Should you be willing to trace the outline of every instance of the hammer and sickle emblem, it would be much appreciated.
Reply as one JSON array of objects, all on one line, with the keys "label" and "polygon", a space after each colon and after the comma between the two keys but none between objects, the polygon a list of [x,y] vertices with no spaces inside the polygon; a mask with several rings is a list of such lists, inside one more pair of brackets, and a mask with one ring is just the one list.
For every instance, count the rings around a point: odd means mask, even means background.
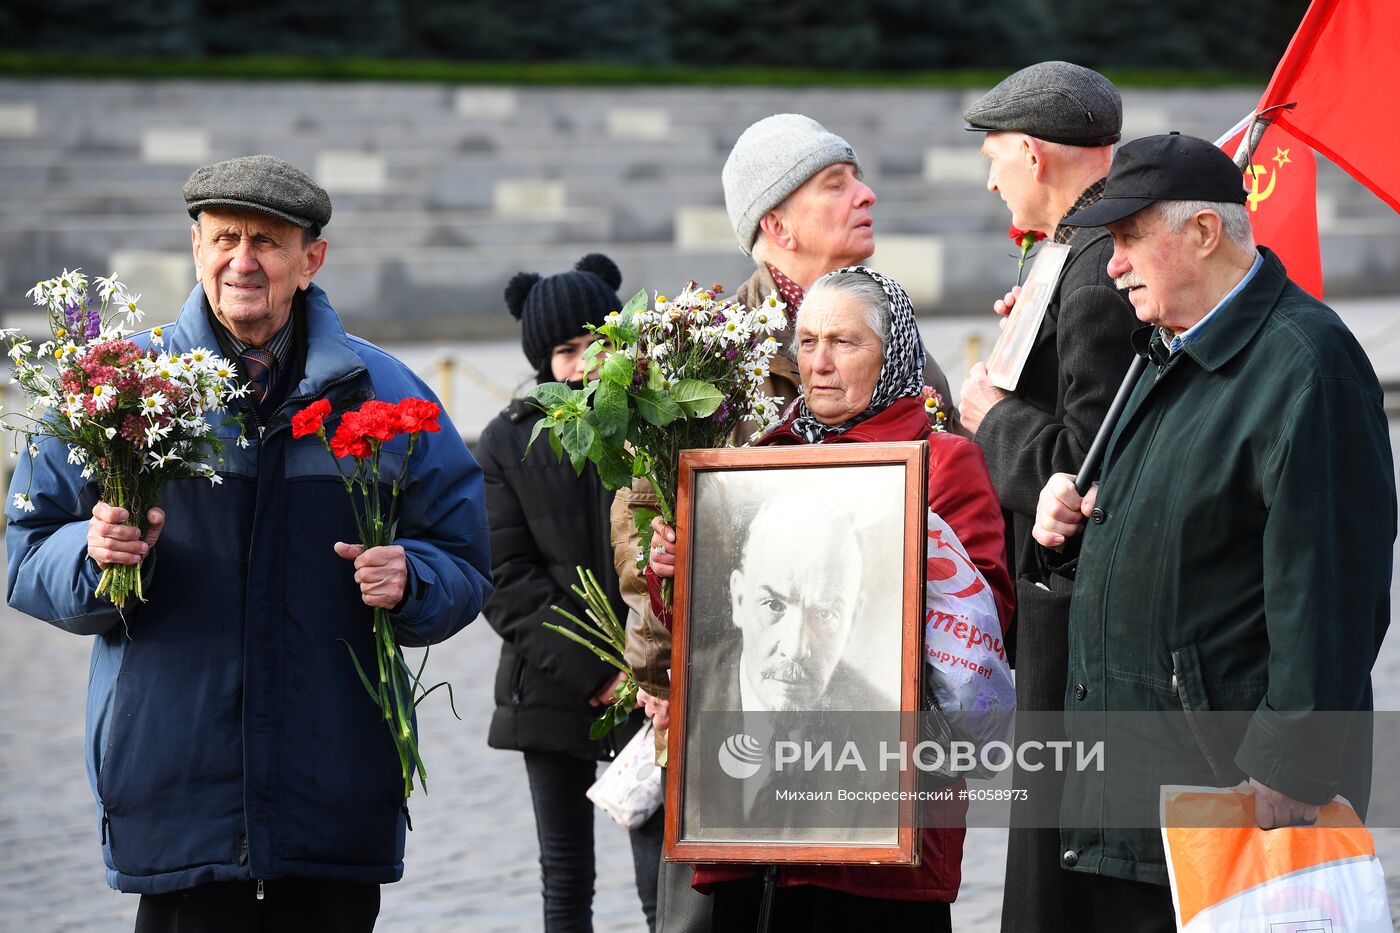
[{"label": "hammer and sickle emblem", "polygon": [[[1273,193],[1277,178],[1277,173],[1270,174],[1268,170],[1264,165],[1254,164],[1246,175],[1249,188],[1247,199],[1250,211],[1257,211],[1259,202],[1267,199]],[[1260,191],[1260,175],[1268,175],[1268,181],[1264,190]]]}]

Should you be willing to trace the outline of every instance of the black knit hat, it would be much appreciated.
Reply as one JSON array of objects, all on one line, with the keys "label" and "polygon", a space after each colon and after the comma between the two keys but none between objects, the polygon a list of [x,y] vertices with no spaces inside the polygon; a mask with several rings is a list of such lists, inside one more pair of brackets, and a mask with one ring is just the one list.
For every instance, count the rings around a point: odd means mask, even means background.
[{"label": "black knit hat", "polygon": [[550,378],[549,361],[553,347],[585,333],[585,324],[601,325],[606,315],[621,308],[617,292],[622,280],[620,271],[614,262],[604,254],[592,253],[579,260],[574,270],[543,278],[535,273],[519,272],[511,279],[505,290],[505,299],[510,313],[522,323],[522,346],[529,363],[545,378]]}]

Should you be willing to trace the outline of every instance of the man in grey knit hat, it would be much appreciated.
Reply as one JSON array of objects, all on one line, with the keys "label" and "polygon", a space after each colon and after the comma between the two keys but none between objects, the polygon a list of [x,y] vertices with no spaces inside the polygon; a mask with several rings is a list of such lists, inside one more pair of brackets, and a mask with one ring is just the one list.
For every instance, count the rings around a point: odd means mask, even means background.
[{"label": "man in grey knit hat", "polygon": [[[1057,730],[1059,718],[1042,714],[1065,709],[1069,581],[1055,576],[1046,589],[1037,578],[1036,545],[1030,536],[1039,491],[1055,472],[1076,473],[1132,357],[1129,334],[1138,325],[1132,309],[1105,271],[1114,246],[1107,230],[1061,226],[1061,218],[1100,199],[1121,125],[1121,101],[1116,87],[1096,72],[1071,63],[1054,61],[1035,64],[1009,76],[965,111],[966,129],[984,134],[981,150],[990,162],[987,190],[1002,196],[1015,227],[1040,231],[1071,249],[1015,391],[1007,392],[991,384],[984,363],[975,364],[960,392],[963,422],[981,448],[1013,535],[1018,614],[1012,631],[1019,710],[1035,713],[1034,726]],[[1002,919],[1002,931],[1080,930],[1087,894],[1083,877],[1061,869],[1063,857],[1058,830],[1015,825],[1031,803],[1013,808]],[[1060,797],[1063,777],[1048,769],[1038,772],[1017,771],[1013,778],[1040,810]],[[995,303],[997,313],[1006,315],[1015,304],[1017,288]],[[1059,733],[1029,736],[1046,742],[1064,738]],[[1018,725],[1018,737],[1029,730],[1030,721]]]},{"label": "man in grey knit hat", "polygon": [[[795,316],[807,288],[828,271],[865,262],[875,251],[872,209],[876,201],[875,192],[864,182],[855,148],[808,116],[788,113],[769,116],[749,126],[735,143],[722,171],[726,207],[741,249],[756,261],[755,272],[735,293],[750,308],[776,292],[791,316]],[[796,362],[782,353],[772,361],[773,384],[767,391],[791,403],[800,391]],[[927,382],[949,400],[947,379],[931,356],[925,374]]]}]

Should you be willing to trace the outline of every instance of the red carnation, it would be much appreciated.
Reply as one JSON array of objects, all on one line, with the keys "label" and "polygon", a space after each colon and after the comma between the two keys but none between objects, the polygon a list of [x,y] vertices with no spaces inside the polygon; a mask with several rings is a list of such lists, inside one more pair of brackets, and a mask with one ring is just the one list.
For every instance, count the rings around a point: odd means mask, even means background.
[{"label": "red carnation", "polygon": [[360,430],[366,439],[376,440],[382,443],[391,440],[400,433],[398,406],[382,401],[372,400],[363,404],[359,410],[359,422]]},{"label": "red carnation", "polygon": [[1011,225],[1008,232],[1008,237],[1020,247],[1020,257],[1018,263],[1017,285],[1020,285],[1026,259],[1034,244],[1046,238],[1046,233],[1034,230],[1024,229]]},{"label": "red carnation", "polygon": [[1022,229],[1012,225],[1009,229],[1008,234],[1009,238],[1024,250],[1028,250],[1033,244],[1046,238],[1046,233],[1039,231],[1027,229]]},{"label": "red carnation", "polygon": [[356,413],[350,412],[344,416],[337,430],[329,442],[332,453],[338,458],[352,456],[358,459],[368,458],[371,454],[371,447],[358,429]]},{"label": "red carnation", "polygon": [[292,416],[292,432],[293,438],[301,438],[309,435],[318,434],[322,429],[324,419],[331,413],[331,403],[325,399],[321,399],[304,408]]},{"label": "red carnation", "polygon": [[404,398],[397,406],[401,430],[411,434],[416,434],[423,431],[436,432],[441,430],[437,420],[441,410],[437,403],[419,398]]}]

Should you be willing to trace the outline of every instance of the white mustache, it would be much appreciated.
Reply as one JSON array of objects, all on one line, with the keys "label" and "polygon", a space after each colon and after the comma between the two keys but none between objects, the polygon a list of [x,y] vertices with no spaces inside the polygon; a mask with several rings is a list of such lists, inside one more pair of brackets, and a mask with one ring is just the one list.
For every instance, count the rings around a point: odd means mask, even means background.
[{"label": "white mustache", "polygon": [[1147,284],[1134,270],[1117,277],[1113,281],[1115,287],[1121,290],[1126,290],[1134,287],[1143,286]]}]

